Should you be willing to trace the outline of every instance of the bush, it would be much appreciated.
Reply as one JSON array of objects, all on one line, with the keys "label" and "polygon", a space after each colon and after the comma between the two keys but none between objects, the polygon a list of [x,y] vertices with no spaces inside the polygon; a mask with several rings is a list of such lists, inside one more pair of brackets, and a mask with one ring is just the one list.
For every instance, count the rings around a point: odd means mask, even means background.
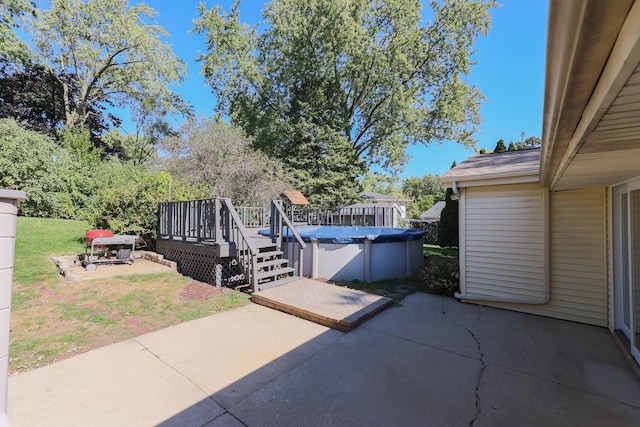
[{"label": "bush", "polygon": [[458,247],[459,242],[458,207],[458,201],[450,199],[453,193],[452,189],[448,188],[445,196],[446,206],[442,211],[439,223],[438,232],[438,244],[442,247]]},{"label": "bush", "polygon": [[447,257],[429,257],[419,275],[419,277],[426,292],[439,295],[452,296],[459,291],[459,263],[457,258]]},{"label": "bush", "polygon": [[61,218],[73,218],[77,212],[69,189],[74,186],[74,174],[69,172],[74,169],[72,159],[67,151],[57,146],[55,142],[47,136],[21,127],[17,122],[11,119],[0,119],[0,188],[5,188],[25,191],[28,197],[20,206],[20,214],[26,216]]},{"label": "bush", "polygon": [[[147,244],[151,245],[156,232],[158,203],[168,200],[169,196],[170,175],[166,172],[151,172],[141,166],[128,162],[113,161],[102,164],[99,170],[102,182],[91,202],[86,214],[86,218],[93,227],[108,229],[117,234],[130,234],[142,236]],[[173,199],[182,200],[200,198],[207,196],[201,187],[189,185],[179,180],[171,181]]]},{"label": "bush", "polygon": [[438,233],[439,223],[438,221],[434,222],[420,222],[412,221],[409,225],[413,228],[422,230],[426,232],[425,236],[423,238],[425,244],[438,245]]}]

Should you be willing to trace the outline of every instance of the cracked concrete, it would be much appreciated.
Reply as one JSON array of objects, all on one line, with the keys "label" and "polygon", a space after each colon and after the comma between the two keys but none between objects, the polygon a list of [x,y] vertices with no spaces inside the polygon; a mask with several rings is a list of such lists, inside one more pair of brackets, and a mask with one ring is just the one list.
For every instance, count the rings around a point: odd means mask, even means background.
[{"label": "cracked concrete", "polygon": [[482,312],[482,306],[478,306],[477,315],[475,320],[472,325],[466,327],[457,322],[455,318],[451,317],[446,310],[445,305],[450,304],[455,301],[448,298],[442,297],[441,306],[441,313],[446,316],[455,325],[468,333],[476,344],[477,350],[477,355],[480,365],[475,386],[475,413],[473,417],[469,422],[469,426],[474,426],[478,420],[482,412],[480,402],[480,389],[484,372],[486,368],[486,363],[484,354],[482,350],[482,346],[480,341],[473,331],[473,326],[479,323]]},{"label": "cracked concrete", "polygon": [[9,379],[9,417],[13,427],[36,425],[59,426],[89,425],[290,426],[360,425],[429,426],[528,426],[551,425],[576,426],[601,425],[640,426],[640,382],[605,329],[479,306],[431,295],[417,293],[404,298],[402,306],[389,309],[346,335],[264,307],[253,305],[176,326],[68,359]]}]

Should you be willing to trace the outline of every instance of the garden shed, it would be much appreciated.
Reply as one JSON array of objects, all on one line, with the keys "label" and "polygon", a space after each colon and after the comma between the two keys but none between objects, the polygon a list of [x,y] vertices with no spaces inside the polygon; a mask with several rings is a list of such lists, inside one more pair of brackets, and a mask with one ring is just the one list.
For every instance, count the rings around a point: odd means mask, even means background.
[{"label": "garden shed", "polygon": [[640,365],[640,201],[640,36],[640,1],[590,2],[579,0],[550,0],[544,110],[541,149],[474,156],[441,177],[441,182],[459,197],[460,255],[460,295],[462,300],[608,327]]}]

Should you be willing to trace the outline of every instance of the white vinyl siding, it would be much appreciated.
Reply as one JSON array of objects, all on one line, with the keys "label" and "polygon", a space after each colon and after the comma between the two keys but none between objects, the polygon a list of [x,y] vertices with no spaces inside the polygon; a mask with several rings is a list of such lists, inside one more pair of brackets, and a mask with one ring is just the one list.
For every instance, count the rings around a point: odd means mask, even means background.
[{"label": "white vinyl siding", "polygon": [[[606,193],[604,187],[553,193],[549,194],[549,263],[550,301],[543,305],[492,303],[485,304],[508,309],[601,326],[607,326]],[[540,186],[521,186],[512,203],[525,207],[530,213],[526,217],[530,223],[522,224],[521,219],[511,217],[524,211],[505,203],[495,210],[495,217],[509,225],[501,230],[490,229],[498,234],[490,243],[488,237],[470,239],[466,236],[466,293],[501,296],[528,296],[537,297],[542,295],[542,228],[543,214],[542,209],[534,209],[536,192],[542,191]],[[471,215],[488,208],[490,201],[498,201],[500,196],[510,194],[513,186],[502,188],[468,189],[465,211],[466,234],[471,231],[472,236],[480,236],[483,232],[475,229],[479,224]],[[479,265],[486,263],[495,270],[481,274]],[[518,224],[523,228],[517,234],[506,236],[508,230],[514,230]],[[487,256],[483,251],[491,252]],[[489,212],[482,212],[485,217]]]},{"label": "white vinyl siding", "polygon": [[550,245],[551,300],[546,308],[561,318],[602,326],[607,326],[607,310],[606,201],[604,188],[590,188],[581,190],[552,193],[550,197],[551,238]]},{"label": "white vinyl siding", "polygon": [[482,187],[465,188],[464,215],[464,248],[465,254],[464,293],[487,296],[540,298],[543,294],[544,270],[543,188],[537,184],[524,184]]}]

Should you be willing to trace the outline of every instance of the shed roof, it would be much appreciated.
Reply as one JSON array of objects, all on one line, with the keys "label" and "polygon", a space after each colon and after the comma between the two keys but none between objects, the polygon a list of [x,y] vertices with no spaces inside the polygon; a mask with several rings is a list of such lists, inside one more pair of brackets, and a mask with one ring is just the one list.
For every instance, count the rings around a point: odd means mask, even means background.
[{"label": "shed roof", "polygon": [[291,204],[296,205],[307,205],[311,204],[309,202],[301,192],[297,191],[287,191],[282,195],[288,199]]},{"label": "shed roof", "polygon": [[477,155],[467,159],[440,177],[440,181],[444,187],[451,187],[453,182],[459,183],[463,186],[475,183],[491,181],[497,183],[537,182],[540,159],[540,149],[532,149],[530,150],[520,150],[497,153]]}]

